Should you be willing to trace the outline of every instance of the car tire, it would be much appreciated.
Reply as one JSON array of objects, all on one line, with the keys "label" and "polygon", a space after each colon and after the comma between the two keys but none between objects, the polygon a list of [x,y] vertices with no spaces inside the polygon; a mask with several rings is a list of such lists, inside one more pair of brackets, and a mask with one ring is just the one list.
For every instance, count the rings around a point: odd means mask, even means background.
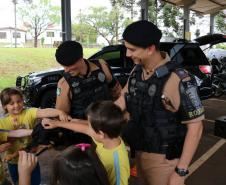
[{"label": "car tire", "polygon": [[41,99],[40,107],[43,108],[55,108],[56,100],[56,90],[54,89],[50,89],[52,90],[47,90],[43,95]]}]

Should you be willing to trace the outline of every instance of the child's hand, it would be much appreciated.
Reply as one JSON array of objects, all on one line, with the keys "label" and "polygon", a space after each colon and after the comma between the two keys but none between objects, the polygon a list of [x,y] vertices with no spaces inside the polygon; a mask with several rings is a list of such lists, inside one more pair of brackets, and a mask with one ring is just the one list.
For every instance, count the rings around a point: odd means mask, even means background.
[{"label": "child's hand", "polygon": [[44,118],[42,121],[42,126],[46,129],[52,129],[57,127],[54,122],[56,122],[52,120],[47,118]]},{"label": "child's hand", "polygon": [[65,121],[66,122],[72,119],[71,118],[69,115],[62,111],[60,111],[59,114],[59,120],[61,121]]},{"label": "child's hand", "polygon": [[7,142],[8,143],[1,144],[0,147],[0,153],[6,151],[11,145],[11,143]]},{"label": "child's hand", "polygon": [[19,151],[18,169],[18,170],[20,177],[25,176],[30,176],[33,170],[36,166],[37,162],[37,158],[34,154],[28,153],[27,153],[24,151]]}]

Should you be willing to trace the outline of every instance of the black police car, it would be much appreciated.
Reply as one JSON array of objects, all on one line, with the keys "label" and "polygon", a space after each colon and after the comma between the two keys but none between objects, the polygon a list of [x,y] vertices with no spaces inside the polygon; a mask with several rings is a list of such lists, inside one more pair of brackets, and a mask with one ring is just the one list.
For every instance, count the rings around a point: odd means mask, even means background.
[{"label": "black police car", "polygon": [[[188,42],[183,40],[172,42],[160,42],[160,50],[165,51],[174,56],[172,59],[179,63],[182,61],[182,65],[189,71],[194,74],[197,82],[201,99],[207,99],[213,95],[211,84],[212,67],[200,47],[200,45],[204,39],[206,45],[206,38],[198,40],[200,42]],[[16,86],[22,89],[25,96],[25,102],[27,106],[39,107],[43,108],[50,107],[54,107],[55,103],[56,95],[56,89],[58,80],[62,77],[63,68],[59,69],[51,70],[41,72],[31,73],[23,77],[19,76],[16,81]],[[124,45],[114,45],[105,47],[101,50],[95,54],[88,59],[97,59],[102,58],[107,61],[113,72],[113,73],[118,79],[122,85],[125,85],[129,74],[134,65],[131,59],[126,56],[126,49]]]}]

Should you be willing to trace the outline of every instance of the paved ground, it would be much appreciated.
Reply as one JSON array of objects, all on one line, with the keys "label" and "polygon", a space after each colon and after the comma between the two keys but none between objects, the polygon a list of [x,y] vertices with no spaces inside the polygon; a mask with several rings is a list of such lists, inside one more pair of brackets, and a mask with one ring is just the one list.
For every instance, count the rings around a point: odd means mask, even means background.
[{"label": "paved ground", "polygon": [[[208,100],[202,101],[205,107],[206,113],[206,119],[204,122],[204,132],[200,143],[197,151],[191,165],[190,170],[190,174],[187,178],[185,184],[188,185],[225,185],[226,183],[225,173],[226,169],[226,140],[222,138],[214,136],[214,122],[216,118],[226,115],[226,96],[225,96],[218,99],[214,98]],[[59,152],[52,149],[42,153],[39,157],[39,159],[42,171],[42,184],[48,185],[50,174],[51,169],[50,168],[52,160]],[[137,185],[136,178],[131,178],[130,185]]]}]

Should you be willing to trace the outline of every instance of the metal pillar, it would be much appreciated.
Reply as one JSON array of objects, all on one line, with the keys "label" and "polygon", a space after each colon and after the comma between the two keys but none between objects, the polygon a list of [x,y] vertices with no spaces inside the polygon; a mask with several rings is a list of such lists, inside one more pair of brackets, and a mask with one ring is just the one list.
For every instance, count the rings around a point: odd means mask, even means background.
[{"label": "metal pillar", "polygon": [[190,7],[196,3],[196,0],[188,0],[190,1],[186,1],[184,4],[184,35],[183,33],[184,39],[191,40],[191,35],[189,26],[189,22],[190,16],[189,17],[190,11]]},{"label": "metal pillar", "polygon": [[18,0],[14,0],[12,1],[14,4],[14,34],[13,34],[14,36],[15,46],[13,47],[17,48],[17,8],[16,7],[18,2],[16,1]]},{"label": "metal pillar", "polygon": [[148,20],[148,0],[141,0],[141,19],[144,20]]},{"label": "metal pillar", "polygon": [[190,28],[189,24],[189,20],[190,14],[189,6],[184,6],[184,31],[183,35],[184,39],[190,40],[189,33]]},{"label": "metal pillar", "polygon": [[214,32],[214,19],[216,15],[216,13],[212,14],[210,14],[210,34],[213,34]]},{"label": "metal pillar", "polygon": [[68,40],[71,40],[72,36],[71,29],[71,1],[69,0],[61,0],[61,7],[62,23],[62,40],[64,41]]}]

